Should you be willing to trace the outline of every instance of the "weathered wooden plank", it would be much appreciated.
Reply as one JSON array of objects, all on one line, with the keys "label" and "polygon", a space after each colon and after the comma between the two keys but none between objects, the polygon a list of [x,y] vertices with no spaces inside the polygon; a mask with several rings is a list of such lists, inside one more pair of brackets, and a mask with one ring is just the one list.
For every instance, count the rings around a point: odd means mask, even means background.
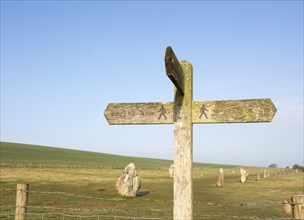
[{"label": "weathered wooden plank", "polygon": [[173,124],[173,102],[153,102],[149,103],[109,103],[104,113],[107,120],[110,125],[121,124],[119,125],[128,124]]},{"label": "weathered wooden plank", "polygon": [[270,98],[266,98],[264,99],[256,99],[234,100],[213,101],[193,102],[192,105],[192,123],[200,124],[211,123],[248,123],[267,122],[271,122],[276,112],[276,109]]},{"label": "weathered wooden plank", "polygon": [[166,48],[165,58],[165,62],[166,72],[167,76],[168,76],[175,86],[179,91],[182,96],[184,93],[184,77],[183,70],[176,56],[173,51],[173,50],[170,46]]},{"label": "weathered wooden plank", "polygon": [[[248,123],[271,122],[276,112],[276,109],[270,98],[264,99],[229,100],[213,101],[196,101],[192,102],[192,123],[200,124],[213,123]],[[150,103],[115,103],[117,104],[110,103],[105,110],[104,114],[107,119],[109,124],[173,124],[174,121],[173,116],[173,112],[174,102],[152,102]]]},{"label": "weathered wooden plank", "polygon": [[183,219],[189,220],[193,219],[193,197],[192,174],[192,164],[193,158],[192,154],[193,138],[192,109],[192,65],[188,62],[182,60],[181,64],[184,74],[184,95],[182,95],[178,89],[175,89],[174,110],[174,219],[178,220]]}]

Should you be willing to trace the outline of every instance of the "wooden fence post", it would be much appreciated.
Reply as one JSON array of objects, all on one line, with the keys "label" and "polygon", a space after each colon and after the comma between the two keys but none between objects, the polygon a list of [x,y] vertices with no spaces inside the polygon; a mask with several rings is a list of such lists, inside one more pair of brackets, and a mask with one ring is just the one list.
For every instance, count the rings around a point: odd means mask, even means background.
[{"label": "wooden fence post", "polygon": [[293,206],[293,215],[294,219],[299,220],[304,220],[304,195],[294,195],[296,196],[292,196],[291,198]]},{"label": "wooden fence post", "polygon": [[16,220],[25,220],[26,218],[27,213],[28,197],[29,184],[20,183],[22,184],[17,184],[16,202],[15,219]]},{"label": "wooden fence post", "polygon": [[291,202],[290,202],[287,200],[284,201],[283,206],[285,213],[293,216],[293,219],[298,220],[304,220],[304,195],[296,195],[291,197]]}]

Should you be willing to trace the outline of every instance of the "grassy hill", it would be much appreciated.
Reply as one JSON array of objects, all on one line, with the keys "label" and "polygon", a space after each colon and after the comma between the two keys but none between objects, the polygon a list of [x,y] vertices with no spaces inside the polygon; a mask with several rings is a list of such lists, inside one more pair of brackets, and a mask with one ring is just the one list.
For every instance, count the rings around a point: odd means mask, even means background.
[{"label": "grassy hill", "polygon": [[[136,163],[138,174],[141,178],[141,193],[148,193],[136,198],[120,197],[115,187],[117,179],[122,173],[122,169],[107,169],[79,167],[75,168],[41,166],[41,168],[13,166],[2,166],[0,178],[0,219],[14,219],[16,200],[16,183],[29,183],[28,219],[97,219],[99,215],[102,219],[150,219],[155,218],[164,219],[173,219],[173,179],[169,177],[167,168],[171,161],[140,158],[132,158],[63,149],[25,145],[1,143],[1,160],[15,162],[19,160],[32,162],[32,158],[39,163],[43,157],[47,162],[73,163],[82,162],[86,164],[96,162],[103,165],[107,162],[111,165],[115,164],[122,167],[132,161]],[[303,194],[303,173],[291,169],[279,170],[274,168],[244,167],[250,174],[246,183],[240,183],[240,175],[236,168],[225,168],[225,187],[216,187],[217,176],[218,170],[215,165],[205,164],[194,164],[202,167],[193,171],[193,219],[206,219],[210,220],[227,219],[262,219],[266,220],[291,219],[282,209],[283,201],[294,195]],[[257,182],[257,173],[263,174],[265,168],[270,175],[266,178],[261,177]],[[154,169],[163,166],[167,169]],[[27,154],[21,154],[25,151],[32,152]],[[154,168],[150,169],[137,168],[141,167]]]},{"label": "grassy hill", "polygon": [[[171,160],[156,159],[148,158],[131,157],[107,154],[76,150],[67,149],[43,146],[23,144],[0,142],[0,160],[2,164],[19,164],[35,166],[46,165],[44,164],[50,165],[76,166],[101,167],[122,168],[132,162],[139,168],[144,169],[142,168],[151,169],[168,168],[172,164]],[[233,166],[210,164],[198,163],[194,163],[194,167],[208,168],[225,167],[235,167]]]},{"label": "grassy hill", "polygon": [[[128,157],[106,154],[82,151],[48,147],[0,142],[1,149],[0,206],[0,219],[14,219],[16,199],[16,183],[30,183],[30,188],[28,210],[28,219],[95,219],[99,216],[103,219],[141,219],[146,218],[173,219],[173,179],[168,176],[168,168],[172,161],[155,159]],[[240,176],[238,172],[234,173],[235,167],[211,164],[195,163],[193,173],[193,219],[267,219],[271,220],[288,219],[282,208],[283,201],[294,195],[303,194],[303,173],[291,169],[279,170],[274,168],[244,167],[250,174],[246,183],[240,183]],[[93,168],[97,165],[105,167],[122,168],[131,162],[135,162],[142,184],[141,192],[149,193],[132,199],[119,196],[115,187],[117,179],[122,173],[122,169],[105,169]],[[216,187],[218,167],[223,167],[225,171],[225,187]],[[256,180],[258,173],[262,174],[265,168],[270,173],[269,177]],[[17,163],[25,165],[32,164],[35,166],[22,167]],[[40,163],[45,164],[52,164],[55,166],[39,166]],[[77,164],[77,168],[66,168],[72,166]],[[57,164],[65,165],[57,167]],[[88,169],[84,166],[93,167]],[[163,167],[167,169],[159,169]]]}]

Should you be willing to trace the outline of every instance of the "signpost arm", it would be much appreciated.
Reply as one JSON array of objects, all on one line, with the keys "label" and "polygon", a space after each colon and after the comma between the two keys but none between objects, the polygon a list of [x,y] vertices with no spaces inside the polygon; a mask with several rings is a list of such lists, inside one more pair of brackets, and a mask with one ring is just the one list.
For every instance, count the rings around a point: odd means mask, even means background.
[{"label": "signpost arm", "polygon": [[192,66],[189,62],[183,61],[180,63],[184,73],[184,95],[175,87],[174,114],[173,118],[174,122],[174,219],[178,220],[181,219],[193,219],[193,198],[192,175],[192,150],[193,142],[192,131],[193,129],[192,120]]},{"label": "signpost arm", "polygon": [[173,51],[173,50],[170,46],[166,48],[165,58],[165,62],[166,72],[167,75],[181,94],[182,95],[184,95],[184,77],[183,70],[176,56]]}]

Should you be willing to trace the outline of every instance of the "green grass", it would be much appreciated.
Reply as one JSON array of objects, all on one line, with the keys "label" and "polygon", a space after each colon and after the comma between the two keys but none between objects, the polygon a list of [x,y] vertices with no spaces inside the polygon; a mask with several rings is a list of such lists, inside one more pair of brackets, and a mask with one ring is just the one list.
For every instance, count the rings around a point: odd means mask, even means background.
[{"label": "green grass", "polygon": [[[6,164],[1,167],[0,178],[0,219],[13,219],[13,214],[15,210],[16,196],[16,184],[22,182],[29,183],[30,187],[28,210],[28,219],[42,219],[38,214],[43,214],[43,219],[62,219],[64,213],[64,219],[80,219],[75,216],[82,216],[81,219],[98,219],[98,217],[83,217],[87,216],[103,216],[101,219],[115,219],[114,216],[172,219],[173,211],[173,179],[169,178],[168,167],[173,161],[144,158],[134,158],[112,155],[38,146],[17,144],[1,142],[1,162]],[[304,177],[302,172],[297,173],[293,170],[285,170],[285,174],[279,173],[275,174],[279,170],[274,168],[244,167],[250,174],[246,183],[240,183],[240,175],[237,167],[209,164],[195,164],[193,171],[193,201],[194,219],[262,219],[266,220],[285,219],[289,217],[282,209],[282,204],[285,199],[289,199],[293,195],[304,194]],[[133,198],[127,198],[119,196],[115,188],[115,184],[118,178],[122,173],[122,168],[134,161],[142,181],[141,191],[150,192],[145,196]],[[220,188],[216,187],[218,167],[224,167],[225,185]],[[18,163],[43,164],[83,165],[82,167],[38,166],[15,166]],[[258,172],[262,174],[264,169],[271,173],[269,178],[263,178],[259,181],[255,180]],[[120,169],[100,168],[100,166],[107,167],[116,167]],[[7,166],[10,162],[13,166]],[[104,216],[112,216],[108,218]]]},{"label": "green grass", "polygon": [[[144,169],[157,169],[169,167],[173,162],[170,160],[166,160],[149,158],[131,157],[107,154],[76,150],[42,146],[23,144],[0,142],[0,159],[1,163],[5,163],[6,165],[13,164],[21,164],[25,166],[40,166],[40,164],[44,165],[59,166],[75,166],[82,167],[86,166],[90,167],[117,168],[122,168],[132,162],[139,168]],[[232,166],[214,164],[194,163],[194,167],[216,168],[219,167],[234,167]]]},{"label": "green grass", "polygon": [[[30,188],[28,213],[44,213],[44,219],[62,219],[61,214],[69,215],[92,216],[92,215],[109,216],[142,217],[150,218],[155,217],[165,219],[172,219],[173,209],[173,180],[169,178],[167,169],[151,170],[136,169],[142,180],[141,191],[150,192],[146,196],[134,198],[126,198],[119,196],[115,188],[115,183],[123,171],[119,169],[73,168],[21,168],[1,167],[0,196],[0,219],[9,219],[7,214],[14,213],[16,194],[16,182],[28,182]],[[282,208],[282,202],[286,199],[290,199],[291,195],[303,194],[303,173],[297,173],[293,170],[274,176],[275,169],[267,169],[273,174],[268,178],[263,178],[259,181],[255,181],[257,171],[262,172],[262,168],[250,167],[244,167],[251,173],[247,183],[239,183],[240,176],[238,172],[232,175],[232,169],[224,169],[225,177],[225,186],[221,188],[215,186],[217,179],[217,169],[195,169],[193,175],[194,219],[265,219],[270,220],[288,218]],[[43,219],[34,215],[29,215],[29,219]],[[64,192],[65,194],[59,193],[53,194],[50,192]],[[65,216],[65,219],[76,219]],[[97,218],[80,218],[83,219],[98,219]]]}]

